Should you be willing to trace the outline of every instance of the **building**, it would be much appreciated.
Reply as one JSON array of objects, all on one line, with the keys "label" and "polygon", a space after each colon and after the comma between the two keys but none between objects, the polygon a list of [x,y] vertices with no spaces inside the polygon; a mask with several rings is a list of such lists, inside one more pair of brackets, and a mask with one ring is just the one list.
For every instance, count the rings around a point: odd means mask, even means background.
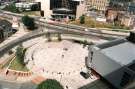
[{"label": "building", "polygon": [[89,11],[93,9],[95,9],[99,11],[104,11],[102,12],[106,11],[107,8],[109,4],[109,0],[86,0],[86,5],[87,11]]},{"label": "building", "polygon": [[66,18],[68,16],[70,18],[75,18],[75,17],[79,18],[83,13],[83,7],[85,10],[85,6],[82,4],[84,4],[82,0],[36,0],[36,2],[40,2],[41,4],[41,15],[48,19],[51,18],[59,19],[62,18]]},{"label": "building", "polygon": [[88,66],[98,73],[101,76],[117,89],[135,89],[135,32],[131,32],[129,37],[128,37],[125,39],[119,39],[109,42],[97,45],[91,46],[89,50],[89,56],[87,62]]},{"label": "building", "polygon": [[117,11],[113,10],[109,9],[111,10],[107,10],[106,12],[106,16],[107,22],[114,22],[114,19],[117,17],[118,13]]},{"label": "building", "polygon": [[133,0],[110,0],[109,7],[110,8],[114,10],[123,11],[128,11],[128,8],[131,2],[132,4]]},{"label": "building", "polygon": [[128,8],[128,11],[129,13],[134,15],[135,13],[135,1],[131,2]]},{"label": "building", "polygon": [[19,3],[15,3],[15,6],[20,9],[23,9],[29,11],[34,10],[32,11],[39,10],[40,10],[39,5],[38,3],[32,2],[17,2]]},{"label": "building", "polygon": [[123,15],[122,19],[121,20],[121,24],[127,27],[130,27],[134,25],[134,19],[135,17],[131,15]]},{"label": "building", "polygon": [[5,20],[0,20],[0,42],[1,42],[13,34],[12,29],[12,24],[9,22]]}]

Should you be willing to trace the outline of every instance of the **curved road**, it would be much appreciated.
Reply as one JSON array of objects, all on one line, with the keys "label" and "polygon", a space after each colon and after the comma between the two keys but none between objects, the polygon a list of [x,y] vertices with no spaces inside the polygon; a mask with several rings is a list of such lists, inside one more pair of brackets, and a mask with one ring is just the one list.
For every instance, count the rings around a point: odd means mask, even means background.
[{"label": "curved road", "polygon": [[13,42],[8,42],[10,43],[6,44],[0,48],[0,56],[1,58],[4,54],[5,53],[7,52],[12,48],[17,45],[22,43],[23,42],[28,40],[34,38],[45,35],[46,33],[57,34],[69,34],[71,36],[79,35],[81,37],[90,37],[88,38],[95,36],[97,36],[101,38],[107,38],[105,37],[100,36],[90,33],[89,33],[82,31],[74,31],[65,29],[64,31],[64,29],[59,27],[60,28],[56,27],[58,28],[54,27],[51,29],[59,29],[57,31],[55,30],[48,30],[47,32],[40,30],[36,30],[32,32],[30,32],[27,34],[17,39],[12,41]]}]

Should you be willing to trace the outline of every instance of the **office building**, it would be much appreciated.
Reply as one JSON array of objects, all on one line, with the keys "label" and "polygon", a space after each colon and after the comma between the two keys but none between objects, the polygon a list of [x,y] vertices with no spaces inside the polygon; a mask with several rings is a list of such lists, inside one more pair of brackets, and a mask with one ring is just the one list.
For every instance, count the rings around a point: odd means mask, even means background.
[{"label": "office building", "polygon": [[[36,2],[40,2],[41,4],[41,12],[42,16],[44,16],[46,18],[55,18],[57,19],[62,18],[66,18],[68,16],[69,18],[73,18],[77,17],[78,18],[82,15],[85,8],[84,3],[82,0],[36,0]],[[82,10],[79,10],[80,9]]]}]

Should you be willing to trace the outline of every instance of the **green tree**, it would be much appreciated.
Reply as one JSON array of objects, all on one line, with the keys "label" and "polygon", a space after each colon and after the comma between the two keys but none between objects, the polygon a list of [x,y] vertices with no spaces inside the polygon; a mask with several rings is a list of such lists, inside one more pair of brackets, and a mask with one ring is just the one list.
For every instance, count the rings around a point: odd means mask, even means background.
[{"label": "green tree", "polygon": [[85,22],[85,16],[83,15],[79,18],[80,20],[80,24],[84,24]]},{"label": "green tree", "polygon": [[18,46],[20,47],[17,47],[16,52],[16,57],[20,62],[20,63],[24,64],[24,56],[26,51],[27,50],[22,47],[22,46]]},{"label": "green tree", "polygon": [[42,82],[42,83],[38,85],[37,89],[64,89],[62,85],[56,80],[52,79],[48,79]]},{"label": "green tree", "polygon": [[16,8],[15,4],[9,4],[11,5],[7,5],[3,10],[9,11],[15,13],[19,13],[19,11],[17,7]]},{"label": "green tree", "polygon": [[22,19],[23,24],[30,30],[34,30],[35,28],[35,26],[34,19],[26,15],[27,16],[23,16]]}]

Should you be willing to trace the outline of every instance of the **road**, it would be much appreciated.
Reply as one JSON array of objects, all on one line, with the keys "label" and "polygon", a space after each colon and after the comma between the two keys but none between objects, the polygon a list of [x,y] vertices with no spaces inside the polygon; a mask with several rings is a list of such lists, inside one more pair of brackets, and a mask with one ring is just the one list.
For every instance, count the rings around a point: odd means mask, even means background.
[{"label": "road", "polygon": [[[62,27],[66,29],[70,29],[78,31],[85,31],[83,30],[87,27],[77,26],[79,25],[65,24],[53,22],[49,23],[51,22],[47,22],[39,19],[41,18],[38,16],[30,16],[33,17],[35,19],[35,23],[39,25],[39,26],[48,27],[57,26],[58,27]],[[103,29],[99,28],[86,28],[89,30],[86,32],[91,33],[101,35],[101,34],[106,36],[109,37],[124,37],[128,35],[128,33],[123,32],[119,32],[108,30],[110,29],[106,30],[105,31],[105,27],[104,29],[102,28]],[[2,11],[0,11],[0,16],[8,19],[12,20],[13,15],[14,16],[17,17],[19,21],[21,21],[21,17],[25,15],[13,13],[5,11],[0,10]]]},{"label": "road", "polygon": [[69,34],[71,36],[76,36],[77,35],[81,37],[87,37],[91,38],[92,36],[91,35],[89,36],[88,34],[82,33],[71,31],[64,30],[66,31],[60,30],[60,29],[59,27],[59,31],[52,30],[48,30],[46,33],[46,31],[38,30],[33,31],[26,34],[16,39],[11,41],[12,42],[9,42],[6,44],[0,47],[0,57],[2,57],[2,55],[15,46],[22,43],[23,42],[33,38],[39,37],[44,35],[48,33],[55,34]]},{"label": "road", "polygon": [[[96,30],[93,30],[85,31],[81,29],[83,28],[79,27],[68,25],[68,27],[67,29],[67,25],[62,24],[58,25],[60,24],[50,24],[37,20],[36,20],[38,24],[39,22],[40,27],[44,26],[42,27],[50,30],[47,31],[52,34],[57,34],[55,33],[63,34],[67,34],[71,36],[71,37],[77,35],[81,37],[91,38],[94,37],[101,39],[111,40],[115,39],[119,37],[122,38],[120,37],[124,37],[127,35],[112,34],[108,33],[104,33],[100,31]],[[0,57],[9,50],[15,46],[27,40],[37,37],[42,36],[46,34],[47,33],[42,30],[44,29],[39,28],[39,30],[36,30],[32,32],[26,34],[16,39],[11,41],[12,42],[9,42],[2,46],[0,46]],[[6,17],[7,18],[8,16],[8,19],[12,19],[12,13],[7,14],[1,13],[5,15],[1,15]],[[17,14],[17,16],[21,18],[22,16]]]}]

